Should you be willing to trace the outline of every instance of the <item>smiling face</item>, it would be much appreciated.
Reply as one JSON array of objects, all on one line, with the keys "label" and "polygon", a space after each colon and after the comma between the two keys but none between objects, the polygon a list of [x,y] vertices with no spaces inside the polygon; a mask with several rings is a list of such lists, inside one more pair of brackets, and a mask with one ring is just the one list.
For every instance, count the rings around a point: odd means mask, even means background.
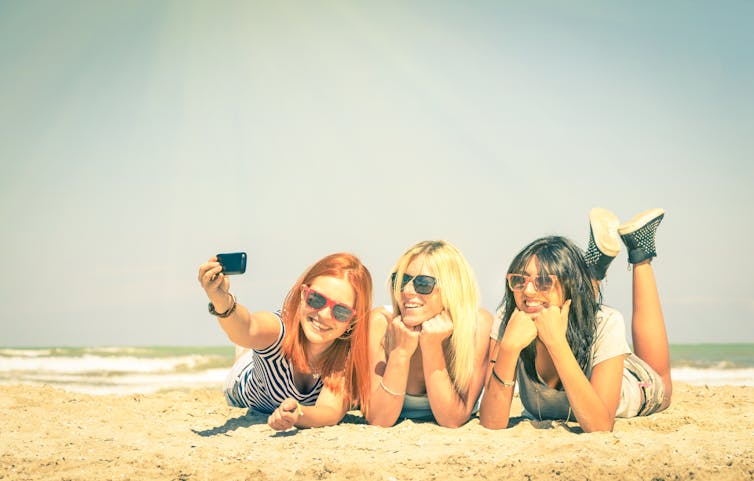
[{"label": "smiling face", "polygon": [[[519,291],[513,291],[516,307],[521,311],[533,317],[537,316],[539,312],[548,307],[553,306],[562,307],[564,300],[563,291],[559,281],[557,279],[549,291],[542,292],[537,290],[533,282],[527,282],[523,290]],[[537,257],[533,256],[526,265],[524,274],[532,277],[540,275],[540,267]]]},{"label": "smiling face", "polygon": [[[354,321],[352,318],[350,322],[342,322],[335,319],[332,312],[333,306],[326,306],[318,310],[311,307],[307,304],[305,296],[302,289],[301,311],[302,316],[300,325],[308,342],[321,348],[326,348],[338,338],[344,334]],[[326,276],[321,276],[316,278],[309,284],[310,288],[338,304],[342,304],[354,309],[356,300],[354,290],[346,278]]]},{"label": "smiling face", "polygon": [[[417,326],[430,319],[443,311],[443,304],[439,285],[435,285],[433,291],[429,294],[420,294],[416,292],[412,279],[403,288],[397,301],[404,324],[410,327]],[[426,265],[424,256],[419,255],[413,258],[406,268],[405,274],[411,277],[422,275],[437,277],[437,275]]]}]

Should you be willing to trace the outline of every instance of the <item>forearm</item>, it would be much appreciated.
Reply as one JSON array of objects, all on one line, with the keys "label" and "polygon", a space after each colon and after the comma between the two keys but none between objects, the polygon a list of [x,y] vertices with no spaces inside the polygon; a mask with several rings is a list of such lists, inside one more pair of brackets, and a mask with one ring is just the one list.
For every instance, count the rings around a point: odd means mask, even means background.
[{"label": "forearm", "polygon": [[[252,347],[253,339],[251,329],[251,315],[247,308],[240,304],[236,304],[236,308],[232,314],[225,318],[217,318],[220,325],[230,341],[237,345],[244,347]],[[221,310],[216,306],[217,312],[226,312]]]},{"label": "forearm", "polygon": [[348,410],[344,405],[343,409],[339,409],[329,406],[303,406],[299,405],[300,413],[299,419],[295,424],[296,427],[303,428],[311,428],[336,425],[342,420]]},{"label": "forearm", "polygon": [[569,346],[565,342],[547,347],[569,401],[572,411],[584,432],[611,431],[614,423],[614,414],[609,412],[604,402],[598,395],[594,388],[581,369]]},{"label": "forearm", "polygon": [[491,429],[502,429],[508,426],[514,388],[515,372],[520,350],[512,350],[501,347],[494,363],[489,366],[491,373],[482,400],[480,410],[480,423],[485,427]]},{"label": "forearm", "polygon": [[446,360],[441,344],[433,347],[423,346],[422,351],[423,371],[425,379],[427,393],[433,414],[438,424],[445,427],[459,427],[469,420],[473,405],[473,401],[460,397],[448,373]]},{"label": "forearm", "polygon": [[408,378],[411,356],[393,352],[386,361],[385,371],[381,378],[372,378],[378,381],[374,381],[366,419],[368,424],[389,427],[394,425],[398,418],[403,406]]}]

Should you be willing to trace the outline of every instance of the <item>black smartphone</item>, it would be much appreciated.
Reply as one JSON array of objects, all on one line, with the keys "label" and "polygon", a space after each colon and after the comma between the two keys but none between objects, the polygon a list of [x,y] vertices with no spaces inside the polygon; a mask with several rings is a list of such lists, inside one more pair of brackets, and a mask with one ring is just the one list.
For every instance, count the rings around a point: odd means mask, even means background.
[{"label": "black smartphone", "polygon": [[223,269],[222,272],[227,275],[237,274],[241,274],[245,273],[247,260],[247,254],[244,252],[240,252],[236,253],[222,253],[216,255],[218,262],[222,265]]}]

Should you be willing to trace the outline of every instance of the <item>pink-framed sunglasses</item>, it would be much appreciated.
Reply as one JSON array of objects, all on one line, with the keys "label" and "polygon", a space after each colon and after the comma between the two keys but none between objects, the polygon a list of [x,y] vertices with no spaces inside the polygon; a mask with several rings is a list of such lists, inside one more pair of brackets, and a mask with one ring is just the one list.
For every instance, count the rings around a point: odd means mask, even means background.
[{"label": "pink-framed sunglasses", "polygon": [[508,285],[512,291],[521,291],[525,290],[527,285],[531,282],[535,289],[540,292],[547,292],[551,290],[557,280],[557,276],[553,275],[542,275],[530,276],[522,274],[508,274],[507,279]]},{"label": "pink-framed sunglasses", "polygon": [[344,304],[335,302],[324,295],[312,289],[308,285],[303,285],[302,288],[307,306],[317,311],[324,309],[326,307],[330,307],[332,315],[337,321],[344,323],[350,322],[355,315],[355,311],[350,307]]}]

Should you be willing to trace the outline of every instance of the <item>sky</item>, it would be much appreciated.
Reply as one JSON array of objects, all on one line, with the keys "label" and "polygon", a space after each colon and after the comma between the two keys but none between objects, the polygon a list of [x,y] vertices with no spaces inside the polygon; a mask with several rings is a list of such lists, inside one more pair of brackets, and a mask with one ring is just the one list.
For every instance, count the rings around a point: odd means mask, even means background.
[{"label": "sky", "polygon": [[[247,251],[248,272],[231,280],[231,289],[250,310],[276,310],[300,273],[319,258],[339,250],[355,253],[373,273],[376,304],[388,303],[387,277],[399,256],[418,240],[444,239],[459,247],[477,275],[484,308],[494,311],[502,295],[504,274],[513,256],[530,241],[544,235],[563,234],[585,248],[588,237],[589,208],[609,208],[624,221],[653,206],[667,210],[658,234],[654,265],[671,343],[754,342],[754,262],[752,254],[754,193],[754,3],[746,1],[582,2],[554,1],[379,1],[187,1],[1,1],[0,5],[0,266],[0,346],[223,345],[229,341],[207,310],[207,299],[196,278],[199,265],[218,252]],[[621,310],[630,324],[631,280],[624,248],[612,265],[604,290],[606,303]]]}]

